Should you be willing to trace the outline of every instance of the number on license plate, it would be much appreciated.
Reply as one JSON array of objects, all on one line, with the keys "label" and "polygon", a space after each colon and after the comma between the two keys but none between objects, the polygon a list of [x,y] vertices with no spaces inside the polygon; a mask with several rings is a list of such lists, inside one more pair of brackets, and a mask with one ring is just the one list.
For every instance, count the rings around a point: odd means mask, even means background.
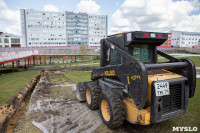
[{"label": "number on license plate", "polygon": [[155,86],[156,96],[159,96],[170,95],[169,84],[168,82],[162,82],[158,83],[155,83]]}]

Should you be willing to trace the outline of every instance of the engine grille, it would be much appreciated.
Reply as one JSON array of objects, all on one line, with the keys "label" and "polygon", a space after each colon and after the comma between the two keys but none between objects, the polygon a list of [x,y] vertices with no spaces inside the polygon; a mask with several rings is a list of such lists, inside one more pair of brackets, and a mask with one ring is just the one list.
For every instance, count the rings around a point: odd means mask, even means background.
[{"label": "engine grille", "polygon": [[175,84],[169,85],[170,93],[170,95],[162,96],[162,104],[161,108],[162,110],[162,114],[167,114],[167,113],[182,109],[182,104],[183,100],[182,95],[183,95],[182,90],[182,83],[178,84]]}]

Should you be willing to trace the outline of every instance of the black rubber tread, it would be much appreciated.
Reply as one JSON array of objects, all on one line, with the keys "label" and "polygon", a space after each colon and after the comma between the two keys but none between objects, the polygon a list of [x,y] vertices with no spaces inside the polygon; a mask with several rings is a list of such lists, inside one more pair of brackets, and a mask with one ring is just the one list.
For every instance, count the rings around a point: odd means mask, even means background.
[{"label": "black rubber tread", "polygon": [[[115,129],[121,127],[119,126],[123,125],[123,123],[125,119],[125,115],[124,106],[121,98],[120,97],[120,96],[113,92],[109,91],[102,93],[101,97],[100,98],[99,109],[100,107],[100,115],[102,120],[105,125],[111,129]],[[102,114],[101,109],[101,102],[104,98],[108,103],[110,111],[110,114],[111,116],[109,121],[105,121]]]},{"label": "black rubber tread", "polygon": [[[94,82],[92,81],[88,83],[87,82],[87,87],[85,88],[88,88],[90,90],[91,98],[91,104],[88,104],[87,99],[86,102],[87,106],[92,110],[95,110],[99,108],[99,100],[101,93],[99,86]],[[86,89],[84,90],[86,91]],[[86,92],[84,93],[86,94]]]}]

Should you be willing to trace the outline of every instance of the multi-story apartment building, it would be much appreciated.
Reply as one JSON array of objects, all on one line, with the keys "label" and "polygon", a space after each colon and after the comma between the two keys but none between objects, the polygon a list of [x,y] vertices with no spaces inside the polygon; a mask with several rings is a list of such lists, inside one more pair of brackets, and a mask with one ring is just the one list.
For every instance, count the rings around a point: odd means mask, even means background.
[{"label": "multi-story apartment building", "polygon": [[89,46],[99,46],[100,44],[100,40],[103,38],[107,37],[107,16],[105,15],[88,15],[88,19],[89,35]]},{"label": "multi-story apartment building", "polygon": [[0,32],[0,47],[22,47],[22,37],[20,36],[15,35],[11,34],[7,34],[7,33]]},{"label": "multi-story apartment building", "polygon": [[170,33],[172,33],[172,46],[175,47],[191,47],[195,45],[198,45],[200,42],[200,32],[191,32],[175,31],[171,30]]},{"label": "multi-story apartment building", "polygon": [[88,43],[88,14],[82,13],[76,13],[70,12],[66,12],[66,35],[67,41],[66,39],[67,45],[87,45]]},{"label": "multi-story apartment building", "polygon": [[21,19],[21,23],[22,35],[24,38],[23,43],[24,41],[25,46],[31,47],[34,46],[72,46],[76,45],[76,46],[80,45],[99,46],[100,46],[100,40],[105,37],[107,36],[107,16],[103,15],[89,15],[85,13],[62,12],[37,11],[32,9],[21,9],[20,11]]},{"label": "multi-story apartment building", "polygon": [[28,10],[22,9],[20,11],[21,19],[21,23],[22,35],[24,38],[24,44],[29,47],[36,46],[66,46],[66,20],[65,13],[56,12],[38,11],[32,9]]}]

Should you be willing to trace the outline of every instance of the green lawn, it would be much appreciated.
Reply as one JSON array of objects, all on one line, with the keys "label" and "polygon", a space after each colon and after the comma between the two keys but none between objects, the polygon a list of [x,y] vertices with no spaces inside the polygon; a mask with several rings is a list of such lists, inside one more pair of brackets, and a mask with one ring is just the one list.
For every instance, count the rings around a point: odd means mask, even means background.
[{"label": "green lawn", "polygon": [[24,88],[26,84],[30,82],[34,76],[40,72],[38,71],[26,71],[22,72],[20,72],[8,73],[4,74],[6,75],[1,74],[0,77],[0,105],[7,101],[13,96],[17,94],[19,92]]},{"label": "green lawn", "polygon": [[[177,55],[173,56],[179,59],[189,59],[193,61],[196,67],[200,67],[200,57],[196,56],[180,57],[176,57],[176,56]],[[169,60],[160,56],[158,56],[158,62],[164,62],[169,61]]]},{"label": "green lawn", "polygon": [[73,81],[75,82],[73,83],[84,82],[82,81],[87,81],[91,80],[91,71],[63,71],[62,73],[68,78],[72,80]]},{"label": "green lawn", "polygon": [[200,67],[200,57],[196,56],[191,56],[187,57],[178,57],[178,59],[188,59],[192,60],[195,64],[196,67]]}]

